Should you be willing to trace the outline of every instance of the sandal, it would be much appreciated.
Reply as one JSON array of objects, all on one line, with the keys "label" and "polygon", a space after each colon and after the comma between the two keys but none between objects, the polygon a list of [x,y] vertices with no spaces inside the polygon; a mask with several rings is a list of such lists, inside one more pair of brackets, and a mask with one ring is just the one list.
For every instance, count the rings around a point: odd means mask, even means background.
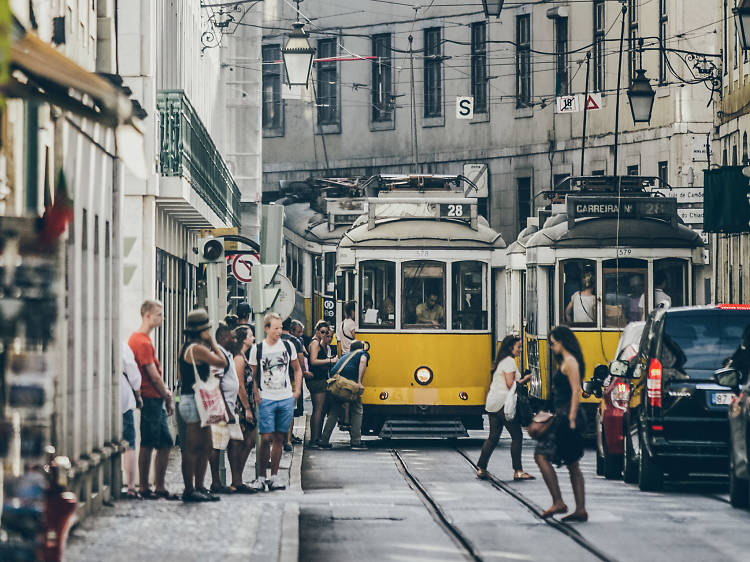
[{"label": "sandal", "polygon": [[568,506],[564,504],[559,507],[552,507],[544,511],[541,516],[544,519],[552,517],[553,515],[565,513],[568,511]]},{"label": "sandal", "polygon": [[258,492],[258,490],[247,485],[243,483],[237,486],[234,486],[234,493],[245,494],[254,494]]},{"label": "sandal", "polygon": [[141,494],[136,490],[127,490],[127,492],[126,493],[122,495],[122,499],[143,499]]},{"label": "sandal", "polygon": [[176,494],[172,493],[166,490],[157,491],[153,492],[154,498],[152,499],[164,499],[170,501],[176,501],[180,500],[180,496]]},{"label": "sandal", "polygon": [[517,471],[514,473],[513,480],[516,481],[530,480],[534,480],[537,478],[536,477],[525,472],[521,471]]},{"label": "sandal", "polygon": [[485,480],[488,479],[488,474],[486,470],[481,468],[478,468],[476,474],[477,479]]},{"label": "sandal", "polygon": [[214,494],[230,494],[235,492],[236,490],[229,486],[216,486],[212,484],[210,487],[210,492]]},{"label": "sandal", "polygon": [[141,491],[140,494],[141,499],[152,500],[159,499],[159,497],[156,492],[155,492],[150,489],[146,489]]},{"label": "sandal", "polygon": [[588,522],[588,513],[584,511],[585,512],[577,512],[577,511],[567,516],[562,518],[562,522]]}]

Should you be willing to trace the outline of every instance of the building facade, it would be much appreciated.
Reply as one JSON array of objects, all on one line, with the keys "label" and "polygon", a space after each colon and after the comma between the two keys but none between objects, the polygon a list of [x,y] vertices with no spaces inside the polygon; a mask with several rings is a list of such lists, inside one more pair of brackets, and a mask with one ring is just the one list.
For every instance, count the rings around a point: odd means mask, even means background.
[{"label": "building facade", "polygon": [[[676,50],[718,53],[712,34],[706,31],[706,11],[689,10],[677,0],[653,2],[630,0],[625,16],[617,168],[614,162],[614,132],[622,5],[616,2],[520,3],[506,5],[499,18],[487,20],[478,5],[413,7],[387,3],[377,6],[365,1],[347,3],[347,11],[327,2],[306,2],[301,8],[319,60],[313,67],[311,89],[300,96],[283,86],[283,66],[278,64],[287,29],[296,17],[288,2],[265,1],[265,36],[263,40],[263,94],[264,192],[277,190],[281,182],[303,180],[310,176],[340,176],[411,172],[458,174],[487,170],[479,193],[492,226],[511,241],[534,213],[539,194],[570,174],[636,174],[658,176],[674,186],[702,186],[702,170],[706,165],[706,147],[712,128],[711,92],[701,83],[690,83],[690,62]],[[650,124],[634,125],[625,91],[641,62],[657,94]],[[583,112],[558,113],[556,97],[586,92],[588,52],[588,90],[601,94],[601,107],[588,112],[585,159],[581,170]],[[473,119],[457,119],[458,97],[473,97]],[[644,38],[642,57],[638,52],[639,38]],[[661,52],[660,44],[676,51]]]}]

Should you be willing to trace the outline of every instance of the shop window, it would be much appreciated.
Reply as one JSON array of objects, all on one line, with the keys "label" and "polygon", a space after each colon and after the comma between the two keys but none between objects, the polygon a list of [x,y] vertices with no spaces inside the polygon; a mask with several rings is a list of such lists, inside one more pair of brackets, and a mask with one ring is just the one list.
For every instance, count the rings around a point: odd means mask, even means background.
[{"label": "shop window", "polygon": [[402,324],[404,328],[431,329],[445,329],[445,263],[430,261],[412,261],[403,264],[402,275],[402,299],[403,303],[402,312]]},{"label": "shop window", "polygon": [[485,265],[481,262],[455,262],[452,267],[452,330],[487,330],[487,308],[483,290],[484,286],[484,271]]},{"label": "shop window", "polygon": [[646,304],[645,299],[647,284],[648,263],[644,260],[625,258],[617,260],[607,260],[603,262],[604,289],[604,306],[603,323],[606,328],[624,328],[629,322],[638,321],[645,319]]},{"label": "shop window", "polygon": [[574,259],[563,262],[561,267],[562,311],[561,315],[562,323],[578,326],[593,327],[597,326],[597,298],[596,265],[594,260]]},{"label": "shop window", "polygon": [[360,327],[388,328],[395,328],[395,263],[386,261],[369,261],[360,263],[360,284],[359,323]]},{"label": "shop window", "polygon": [[653,308],[667,308],[688,305],[687,290],[687,265],[685,261],[680,259],[668,258],[654,262],[653,285]]}]

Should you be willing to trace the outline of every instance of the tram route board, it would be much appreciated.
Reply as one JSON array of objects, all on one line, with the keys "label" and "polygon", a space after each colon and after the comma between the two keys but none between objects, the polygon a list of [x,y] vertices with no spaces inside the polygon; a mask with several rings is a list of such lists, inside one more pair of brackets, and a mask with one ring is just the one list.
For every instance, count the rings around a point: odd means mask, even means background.
[{"label": "tram route board", "polygon": [[677,218],[677,202],[676,198],[625,197],[619,198],[613,197],[567,196],[567,212],[568,218],[571,223],[580,218],[613,218],[618,216],[631,219],[646,218],[660,219],[676,224]]}]

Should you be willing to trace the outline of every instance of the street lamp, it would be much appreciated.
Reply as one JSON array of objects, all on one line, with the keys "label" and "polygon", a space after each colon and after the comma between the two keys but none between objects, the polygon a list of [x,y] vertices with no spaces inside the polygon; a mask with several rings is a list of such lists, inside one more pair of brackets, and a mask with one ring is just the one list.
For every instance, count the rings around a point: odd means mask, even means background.
[{"label": "street lamp", "polygon": [[499,17],[503,7],[504,0],[482,0],[484,12],[487,18],[491,16]]},{"label": "street lamp", "polygon": [[735,23],[740,32],[739,34],[742,42],[742,46],[743,50],[750,50],[750,0],[743,0],[740,5],[734,8],[733,12],[735,16]]},{"label": "street lamp", "polygon": [[293,29],[288,38],[287,42],[282,50],[283,61],[286,73],[287,82],[289,86],[305,86],[307,89],[315,50],[310,44],[308,40],[308,35],[304,29],[304,24],[298,21],[293,24]]},{"label": "street lamp", "polygon": [[637,75],[627,92],[630,103],[634,123],[650,123],[654,100],[655,96],[655,92],[651,86],[649,79],[645,76],[646,71],[642,68],[636,70]]}]

